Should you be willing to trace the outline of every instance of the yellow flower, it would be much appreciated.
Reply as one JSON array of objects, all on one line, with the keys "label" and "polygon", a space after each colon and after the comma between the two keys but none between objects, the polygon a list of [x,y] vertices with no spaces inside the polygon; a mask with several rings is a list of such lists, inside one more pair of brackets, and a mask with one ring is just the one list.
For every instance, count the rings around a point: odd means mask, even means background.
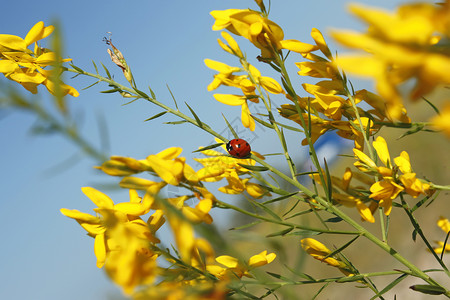
[{"label": "yellow flower", "polygon": [[[57,89],[54,85],[58,85],[63,96],[69,94],[76,97],[80,94],[74,88],[63,83],[62,81],[54,82],[53,75],[54,71],[44,70],[45,67],[55,64],[57,61],[64,62],[70,61],[72,59],[63,59],[56,57],[55,53],[48,50],[37,45],[37,41],[47,37],[54,31],[54,26],[48,26],[46,28],[41,20],[32,27],[24,39],[17,36],[5,34],[0,34],[0,71],[8,79],[18,82],[26,89],[32,93],[37,93],[37,86],[41,84],[45,85],[50,93],[54,94]],[[32,44],[34,44],[34,51],[27,49]]]},{"label": "yellow flower", "polygon": [[379,206],[384,208],[385,215],[389,215],[391,211],[392,207],[392,202],[398,195],[398,194],[404,190],[404,188],[392,180],[387,179],[374,183],[370,188],[371,194],[370,196],[371,198],[379,201]]},{"label": "yellow flower", "polygon": [[224,31],[222,31],[221,34],[228,44],[229,45],[227,45],[219,39],[218,40],[219,45],[227,52],[231,54],[235,55],[240,58],[243,58],[244,56],[241,51],[238,44],[237,43],[231,35]]},{"label": "yellow flower", "polygon": [[230,10],[218,11],[212,11],[211,15],[215,18],[215,22],[213,26],[213,30],[217,30],[226,29],[235,34],[243,37],[247,39],[261,50],[261,57],[272,57],[272,52],[282,48],[281,43],[280,43],[284,36],[283,30],[275,23],[263,16],[259,12],[248,10],[244,10],[228,9]]},{"label": "yellow flower", "polygon": [[[182,153],[182,148],[176,147],[170,147],[154,155],[149,155],[146,159],[138,160],[131,158],[116,156],[112,156],[111,159],[103,163],[100,167],[95,167],[112,176],[126,176],[147,171],[153,172],[168,184],[175,185],[179,185],[182,181],[190,183],[194,183],[198,181],[195,171],[186,163],[186,159],[183,157],[177,157]],[[122,184],[126,187],[132,187],[138,189],[142,189],[152,186],[155,182],[146,181],[145,179],[131,178],[126,178]]]},{"label": "yellow flower", "polygon": [[110,278],[117,284],[122,287],[123,291],[127,294],[131,294],[137,286],[149,284],[153,283],[157,275],[157,261],[158,255],[151,252],[148,248],[148,242],[136,235],[132,228],[123,223],[119,222],[107,232],[111,241],[114,241],[115,247],[109,254],[105,264],[105,269]]},{"label": "yellow flower", "polygon": [[150,210],[145,207],[147,205],[141,205],[141,200],[135,191],[130,190],[130,202],[126,203],[120,203],[116,204],[105,194],[91,187],[83,187],[82,191],[97,207],[94,211],[100,214],[101,217],[89,215],[75,210],[61,209],[61,213],[68,217],[75,219],[88,233],[91,236],[95,238],[94,247],[94,252],[97,258],[97,267],[100,268],[104,265],[111,250],[117,246],[117,240],[114,240],[110,233],[118,224],[124,224],[127,231],[131,231],[137,237],[146,241],[146,245],[150,241],[156,243],[160,242],[154,235],[155,232],[151,232],[146,223],[138,217],[145,214]]},{"label": "yellow flower", "polygon": [[395,14],[377,9],[354,5],[350,7],[352,12],[370,25],[367,33],[363,34],[346,31],[335,32],[333,36],[337,41],[349,47],[363,50],[369,53],[365,55],[340,55],[337,62],[344,70],[362,76],[369,76],[375,79],[378,92],[382,98],[386,99],[386,108],[389,119],[404,119],[405,115],[401,94],[398,89],[398,85],[412,78],[416,78],[416,85],[411,94],[412,99],[416,99],[432,90],[438,85],[450,83],[450,75],[446,71],[450,66],[450,58],[434,46],[439,37],[448,37],[449,33],[444,24],[448,24],[450,18],[447,6],[421,3],[415,4],[403,4]]},{"label": "yellow flower", "polygon": [[[437,225],[443,230],[446,235],[450,232],[450,222],[448,219],[441,216],[437,222]],[[439,247],[435,247],[434,250],[437,254],[441,254],[443,251],[448,252],[450,252],[450,244],[447,242],[444,249],[444,242],[438,241],[435,242],[439,245]]]},{"label": "yellow flower", "polygon": [[310,238],[306,238],[301,240],[301,245],[304,251],[305,251],[314,258],[321,261],[326,263],[331,266],[336,267],[347,276],[352,275],[349,271],[349,267],[343,262],[333,257],[329,256],[332,252],[324,245],[318,241],[314,239]]},{"label": "yellow flower", "polygon": [[430,120],[433,126],[440,130],[442,130],[445,135],[449,138],[450,138],[450,100],[447,100],[444,105],[443,109],[439,115],[437,115]]},{"label": "yellow flower", "polygon": [[260,253],[251,257],[248,261],[246,265],[242,263],[236,258],[231,256],[225,255],[217,257],[216,260],[219,264],[223,265],[224,267],[216,265],[211,264],[206,267],[208,272],[209,272],[221,280],[236,278],[240,278],[244,276],[249,277],[253,276],[248,272],[252,269],[263,266],[272,262],[276,258],[276,254],[274,253],[267,254],[267,250]]}]

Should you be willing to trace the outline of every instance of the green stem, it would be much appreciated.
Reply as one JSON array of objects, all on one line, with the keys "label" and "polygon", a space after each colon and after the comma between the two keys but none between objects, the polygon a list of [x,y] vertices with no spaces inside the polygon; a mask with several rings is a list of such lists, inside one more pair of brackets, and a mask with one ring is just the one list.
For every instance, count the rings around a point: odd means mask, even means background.
[{"label": "green stem", "polygon": [[[262,165],[267,167],[272,172],[298,188],[308,196],[314,199],[324,206],[326,209],[342,219],[358,231],[362,235],[389,254],[395,259],[411,270],[411,275],[418,277],[431,285],[443,287],[416,266],[401,255],[393,248],[386,243],[382,241],[370,232],[344,213],[337,207],[333,205],[324,199],[314,194],[305,187],[297,182],[292,180],[284,174],[257,157],[253,156],[252,158]],[[446,290],[446,294],[450,299],[450,291]]]},{"label": "green stem", "polygon": [[[296,180],[291,178],[256,156],[252,154],[251,158],[267,168],[272,172],[280,177],[304,193],[309,197],[317,201],[330,212],[342,219],[358,231],[356,232],[340,231],[335,231],[331,232],[324,229],[320,229],[310,228],[291,223],[287,223],[281,220],[276,220],[254,214],[241,209],[241,208],[221,202],[218,203],[250,216],[273,223],[301,229],[314,230],[321,232],[347,234],[361,234],[385,251],[398,261],[410,269],[412,275],[420,278],[433,286],[439,286],[444,288],[426,274],[402,256],[386,243],[382,241],[340,210],[340,209],[308,189],[301,184]],[[68,71],[93,77],[110,84],[146,100],[156,105],[202,129],[224,141],[227,140],[204,123],[197,124],[197,121],[185,115],[179,111],[171,108],[149,97],[143,93],[119,84],[112,80],[99,75],[83,71],[79,71],[74,69],[68,69]],[[313,153],[312,159],[316,163],[319,170],[320,168],[311,140],[307,133],[307,137],[311,152]],[[306,124],[301,114],[300,114],[304,128],[306,128]],[[446,290],[445,295],[450,298],[450,291]],[[282,65],[282,70],[287,75],[283,62]],[[297,98],[295,97],[295,103]]]},{"label": "green stem", "polygon": [[306,230],[308,231],[326,233],[333,234],[356,235],[360,234],[359,232],[353,231],[332,230],[326,229],[316,228],[300,225],[271,218],[256,214],[245,210],[237,206],[218,200],[214,201],[221,206],[225,208],[229,208],[246,215],[251,217],[271,223],[285,226],[290,227],[296,229]]},{"label": "green stem", "polygon": [[450,277],[450,273],[447,267],[446,266],[434,250],[430,243],[428,241],[423,233],[423,232],[414,216],[405,200],[404,201],[403,195],[400,194],[401,202],[402,202],[402,206],[404,210],[408,216],[413,226],[426,245],[429,251],[430,251],[441,266],[447,275],[448,276]]},{"label": "green stem", "polygon": [[[200,124],[194,119],[184,114],[178,110],[172,108],[150,97],[141,91],[137,89],[130,88],[120,84],[111,79],[106,78],[100,75],[84,71],[81,71],[74,69],[69,68],[66,70],[74,73],[86,75],[91,77],[96,78],[111,85],[119,88],[124,91],[150,102],[162,108],[168,112],[177,116],[198,127],[216,137],[225,142],[229,141],[224,137],[210,128],[209,126],[202,122]],[[140,93],[136,92],[139,91]]]}]

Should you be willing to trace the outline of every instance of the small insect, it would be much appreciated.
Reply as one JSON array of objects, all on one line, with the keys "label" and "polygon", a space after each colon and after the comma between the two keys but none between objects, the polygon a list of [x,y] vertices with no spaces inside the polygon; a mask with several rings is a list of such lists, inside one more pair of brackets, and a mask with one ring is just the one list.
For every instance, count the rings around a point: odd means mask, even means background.
[{"label": "small insect", "polygon": [[245,158],[249,156],[251,152],[251,148],[248,142],[242,139],[232,139],[234,140],[230,140],[226,145],[226,148],[229,154],[232,156],[236,158]]}]

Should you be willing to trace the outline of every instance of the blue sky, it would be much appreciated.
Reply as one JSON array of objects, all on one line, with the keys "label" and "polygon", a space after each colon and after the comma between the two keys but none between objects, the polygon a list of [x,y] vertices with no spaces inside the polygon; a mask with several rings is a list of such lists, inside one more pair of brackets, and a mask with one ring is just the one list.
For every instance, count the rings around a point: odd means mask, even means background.
[{"label": "blue sky", "polygon": [[[68,159],[79,153],[72,143],[58,135],[35,136],[30,134],[30,128],[35,122],[35,117],[24,112],[0,111],[0,161],[3,173],[0,195],[1,226],[3,234],[0,250],[0,299],[86,299],[103,299],[110,295],[121,296],[120,292],[95,265],[92,240],[77,223],[61,215],[59,211],[62,207],[90,212],[94,205],[82,194],[80,187],[88,186],[100,187],[117,181],[96,171],[91,167],[99,163],[82,155],[76,156],[75,163],[65,164]],[[101,61],[112,71],[118,81],[125,83],[118,68],[109,60],[102,38],[112,31],[112,41],[124,54],[140,87],[144,90],[149,84],[162,102],[173,105],[166,84],[170,87],[182,110],[188,112],[183,103],[188,102],[201,118],[220,132],[226,128],[219,113],[224,113],[231,122],[240,116],[239,108],[225,106],[216,102],[206,88],[212,79],[213,71],[204,66],[203,59],[208,58],[234,65],[236,61],[220,49],[216,41],[220,34],[211,30],[213,19],[208,13],[213,10],[254,7],[253,1],[234,0],[172,1],[59,1],[53,0],[22,3],[27,9],[19,8],[10,1],[2,6],[4,12],[0,21],[0,32],[24,37],[33,24],[41,20],[47,25],[58,21],[62,29],[65,56],[71,57],[76,65],[88,71],[93,71],[92,59],[99,65]],[[108,87],[99,85],[88,90],[80,91],[94,81],[79,77],[71,80],[66,75],[66,82],[79,90],[81,94],[79,98],[68,98],[71,110],[79,124],[81,133],[98,146],[105,140],[110,141],[106,153],[142,158],[171,146],[184,147],[183,155],[191,159],[193,150],[212,142],[211,137],[191,126],[162,125],[161,122],[173,121],[177,118],[165,116],[152,122],[142,122],[162,110],[147,103],[139,102],[124,106],[125,100],[117,95],[98,93]],[[329,28],[357,28],[361,24],[346,12],[346,1],[328,0],[310,1],[285,0],[272,2],[271,19],[284,28],[286,38],[292,38],[307,42],[313,42],[309,35],[312,27],[316,27],[326,34]],[[280,152],[273,134],[258,128],[251,146],[260,153]],[[289,145],[294,158],[301,162],[306,153],[295,142]],[[247,41],[237,38],[251,59],[258,54]],[[115,201],[126,201],[126,193],[104,189]],[[391,9],[400,1],[363,1]],[[104,119],[108,130],[108,135],[98,129],[98,118]],[[40,89],[39,96],[45,101],[46,89]],[[277,105],[284,103],[284,98],[274,99]],[[256,65],[263,73],[269,70],[263,66]],[[1,78],[2,84],[8,80]]]}]

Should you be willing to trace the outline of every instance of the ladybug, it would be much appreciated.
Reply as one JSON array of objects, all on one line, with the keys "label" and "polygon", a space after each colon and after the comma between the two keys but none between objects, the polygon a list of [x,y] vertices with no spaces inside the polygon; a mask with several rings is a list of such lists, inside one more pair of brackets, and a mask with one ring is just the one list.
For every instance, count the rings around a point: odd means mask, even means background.
[{"label": "ladybug", "polygon": [[232,156],[236,158],[245,158],[249,156],[251,152],[251,148],[248,142],[242,139],[232,139],[234,140],[230,140],[226,145],[226,148],[229,154]]}]

